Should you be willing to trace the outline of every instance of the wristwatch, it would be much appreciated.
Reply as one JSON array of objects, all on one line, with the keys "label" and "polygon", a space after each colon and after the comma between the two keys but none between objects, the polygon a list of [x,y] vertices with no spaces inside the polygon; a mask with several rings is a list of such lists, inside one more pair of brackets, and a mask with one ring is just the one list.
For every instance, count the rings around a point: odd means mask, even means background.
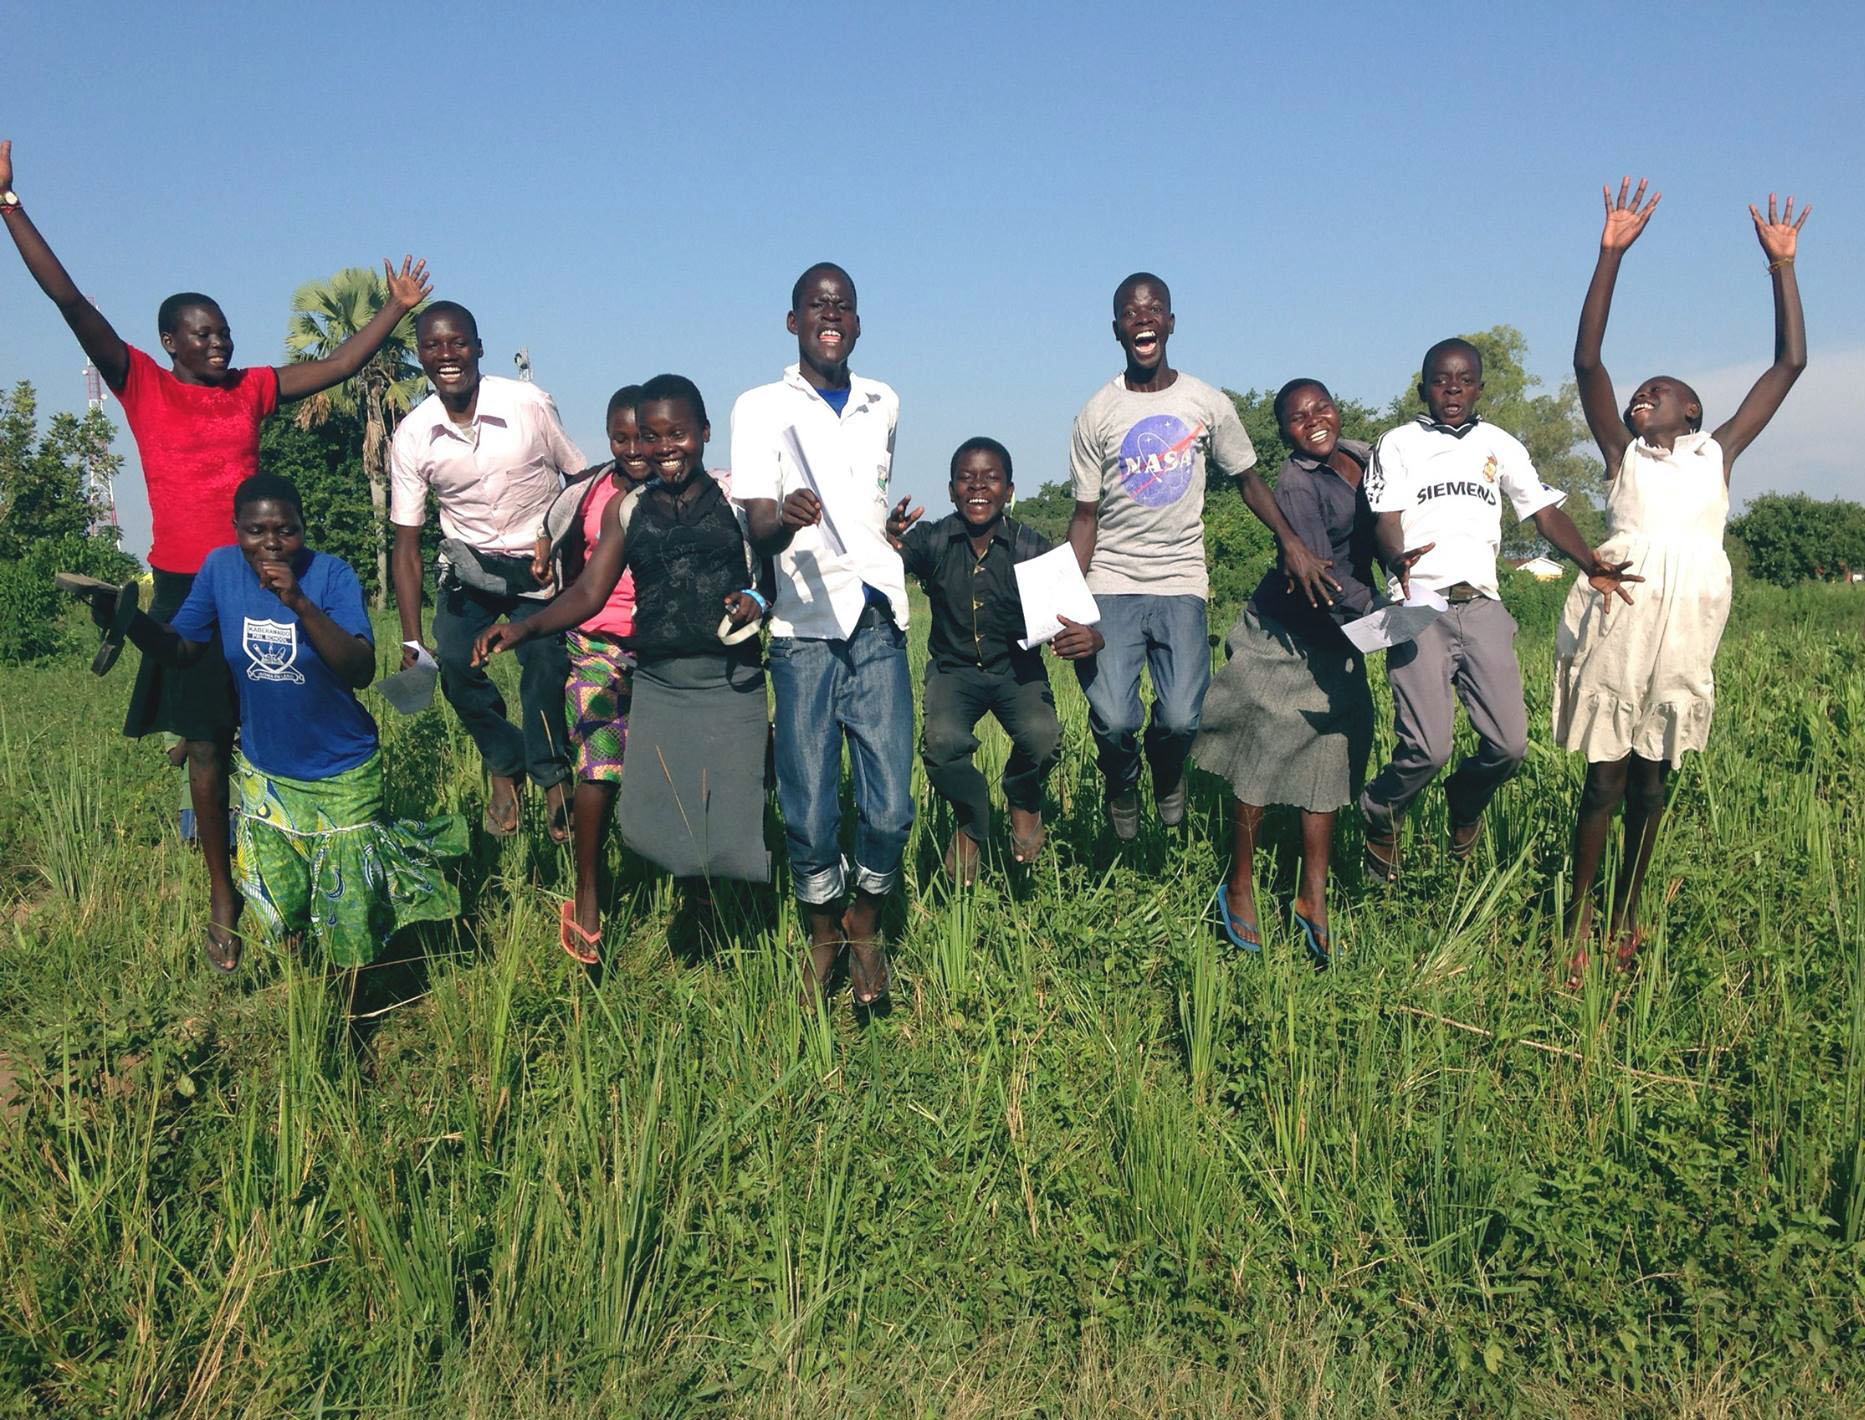
[{"label": "wristwatch", "polygon": [[0,214],[20,206],[20,200],[16,192],[8,188],[0,190]]}]

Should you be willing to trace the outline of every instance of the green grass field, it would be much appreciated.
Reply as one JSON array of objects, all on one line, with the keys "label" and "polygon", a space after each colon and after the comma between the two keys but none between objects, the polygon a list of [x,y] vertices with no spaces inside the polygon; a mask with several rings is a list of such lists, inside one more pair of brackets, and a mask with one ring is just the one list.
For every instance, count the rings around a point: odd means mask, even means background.
[{"label": "green grass field", "polygon": [[[79,655],[0,677],[0,1416],[605,1416],[1854,1415],[1865,1405],[1865,598],[1852,588],[1742,589],[1718,667],[1721,701],[1711,747],[1680,775],[1646,898],[1652,945],[1635,977],[1596,971],[1577,995],[1556,986],[1566,839],[1583,766],[1547,743],[1552,588],[1520,609],[1534,742],[1470,869],[1446,866],[1442,794],[1420,801],[1401,890],[1363,888],[1345,831],[1333,907],[1338,966],[1317,976],[1273,912],[1261,959],[1218,952],[1205,914],[1225,850],[1218,788],[1201,784],[1189,832],[1116,849],[1103,833],[1084,705],[1070,675],[1055,676],[1068,742],[1051,790],[1053,851],[1041,868],[952,896],[935,871],[950,819],[924,795],[892,928],[903,991],[890,1019],[806,1021],[794,1005],[791,909],[773,893],[670,952],[671,888],[618,862],[614,963],[596,983],[557,949],[554,913],[571,871],[536,819],[505,845],[476,838],[459,924],[414,936],[364,983],[359,1048],[318,965],[256,952],[231,981],[202,964],[203,872],[171,836],[177,784],[155,745],[118,738],[128,668],[94,682]],[[444,711],[397,722],[377,700],[397,809],[478,808],[484,797],[470,746]],[[1265,887],[1287,911],[1294,825],[1276,816]]]}]

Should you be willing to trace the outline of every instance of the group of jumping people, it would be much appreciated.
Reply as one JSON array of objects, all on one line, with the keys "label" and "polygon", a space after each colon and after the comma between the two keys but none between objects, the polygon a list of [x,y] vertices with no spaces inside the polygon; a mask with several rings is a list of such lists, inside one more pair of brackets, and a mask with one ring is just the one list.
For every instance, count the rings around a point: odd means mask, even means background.
[{"label": "group of jumping people", "polygon": [[[178,736],[212,895],[204,951],[218,970],[238,966],[246,908],[274,943],[314,933],[338,966],[366,964],[405,922],[456,915],[459,899],[438,864],[468,842],[457,814],[418,823],[386,819],[376,724],[357,699],[378,660],[358,578],[343,560],[307,547],[298,490],[259,467],[259,424],[279,407],[352,377],[410,311],[430,395],[399,423],[390,442],[392,577],[408,669],[434,657],[442,692],[479,750],[491,786],[481,825],[495,837],[518,831],[527,784],[542,792],[547,833],[574,846],[576,891],[561,907],[560,942],[580,962],[602,959],[598,864],[611,818],[627,848],[674,877],[696,907],[719,881],[770,882],[764,812],[773,771],[792,887],[801,911],[800,991],[815,1004],[844,958],[853,1002],[873,1008],[893,986],[879,927],[913,820],[914,708],[906,645],[909,575],[932,608],[918,754],[957,823],[943,861],[956,882],[976,881],[991,834],[990,788],[975,763],[977,724],[994,715],[1012,743],[1002,780],[1011,858],[1027,865],[1044,852],[1043,792],[1061,736],[1041,644],[1030,645],[1015,567],[1052,549],[1012,514],[1013,457],[995,438],[968,437],[950,457],[951,513],[933,522],[892,492],[896,392],[849,369],[861,329],[855,281],[836,263],[813,264],[796,280],[785,319],[798,359],[731,408],[729,473],[706,468],[710,416],[694,382],[668,373],[616,390],[605,415],[611,458],[590,469],[536,385],[483,374],[475,317],[457,301],[431,301],[423,263],[385,264],[387,304],[326,359],[236,368],[224,313],[199,292],[168,297],[156,321],[169,369],[123,341],[66,274],[12,188],[11,144],[0,143],[0,221],[122,405],[149,485],[154,589],[146,614],[103,585],[84,588],[94,617],[143,651],[124,732]],[[1138,835],[1143,777],[1163,827],[1183,824],[1190,763],[1222,778],[1232,791],[1232,867],[1214,894],[1217,930],[1242,951],[1262,949],[1252,866],[1265,807],[1299,809],[1304,863],[1290,914],[1316,964],[1332,960],[1326,890],[1336,813],[1358,806],[1368,878],[1397,882],[1406,811],[1449,761],[1458,699],[1478,741],[1445,782],[1452,859],[1475,853],[1486,806],[1526,753],[1524,691],[1497,570],[1503,502],[1579,568],[1556,639],[1554,738],[1589,761],[1573,840],[1574,881],[1562,960],[1576,981],[1596,933],[1592,902],[1610,821],[1623,804],[1625,850],[1604,940],[1622,967],[1637,959],[1636,906],[1673,769],[1707,739],[1731,574],[1722,546],[1731,465],[1778,408],[1807,359],[1793,260],[1808,210],[1749,208],[1774,294],[1775,358],[1728,421],[1706,434],[1697,394],[1669,375],[1644,380],[1621,409],[1600,357],[1618,267],[1659,203],[1625,182],[1604,194],[1607,218],[1574,349],[1581,408],[1606,464],[1608,538],[1590,548],[1516,438],[1481,418],[1482,356],[1466,339],[1441,340],[1425,351],[1418,390],[1426,412],[1367,445],[1342,436],[1340,412],[1322,379],[1289,379],[1273,406],[1291,453],[1270,483],[1228,396],[1167,362],[1175,315],[1165,281],[1137,272],[1114,289],[1112,329],[1125,363],[1076,416],[1069,451],[1075,505],[1066,536],[1099,612],[1046,642],[1080,678],[1113,836]],[[1208,468],[1228,477],[1277,541],[1278,557],[1229,631],[1223,668],[1211,673],[1203,515]],[[1374,719],[1365,658],[1341,627],[1422,589],[1441,614],[1386,653],[1396,747],[1369,782]],[[431,502],[441,532],[432,617],[424,622],[422,532]],[[506,650],[519,660],[517,725],[485,664]],[[855,821],[842,823],[843,752],[847,751]]]}]

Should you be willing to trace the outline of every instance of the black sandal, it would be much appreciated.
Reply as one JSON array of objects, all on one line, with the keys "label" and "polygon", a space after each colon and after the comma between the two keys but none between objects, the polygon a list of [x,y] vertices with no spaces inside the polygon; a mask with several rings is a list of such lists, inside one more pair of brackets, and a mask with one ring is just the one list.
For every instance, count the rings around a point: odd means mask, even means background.
[{"label": "black sandal", "polygon": [[[210,922],[204,934],[203,950],[210,967],[220,974],[229,975],[237,971],[242,956],[243,942],[239,934],[231,929],[220,928]],[[225,940],[217,935],[217,931],[225,933]]]},{"label": "black sandal", "polygon": [[[60,572],[55,574],[54,581],[58,589],[91,603],[93,618],[101,630],[100,644],[91,664],[93,675],[103,676],[113,667],[120,654],[130,626],[140,609],[140,586],[134,579],[118,585],[78,573]],[[108,592],[114,599],[114,610],[108,619],[97,616],[95,597]]]},{"label": "black sandal", "polygon": [[[1369,834],[1364,840],[1362,865],[1364,875],[1371,879],[1388,885],[1397,883],[1400,877],[1397,838],[1378,838]],[[1375,851],[1376,847],[1387,850],[1391,856],[1385,858]]]}]

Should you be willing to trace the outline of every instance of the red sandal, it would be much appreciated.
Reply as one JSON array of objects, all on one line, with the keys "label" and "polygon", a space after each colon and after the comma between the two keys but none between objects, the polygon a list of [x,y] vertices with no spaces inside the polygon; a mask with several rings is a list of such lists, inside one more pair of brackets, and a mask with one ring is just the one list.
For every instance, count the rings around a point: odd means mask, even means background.
[{"label": "red sandal", "polygon": [[565,900],[560,911],[560,943],[567,954],[582,965],[592,966],[600,963],[601,931],[588,932],[581,928],[574,918],[574,900]]}]

